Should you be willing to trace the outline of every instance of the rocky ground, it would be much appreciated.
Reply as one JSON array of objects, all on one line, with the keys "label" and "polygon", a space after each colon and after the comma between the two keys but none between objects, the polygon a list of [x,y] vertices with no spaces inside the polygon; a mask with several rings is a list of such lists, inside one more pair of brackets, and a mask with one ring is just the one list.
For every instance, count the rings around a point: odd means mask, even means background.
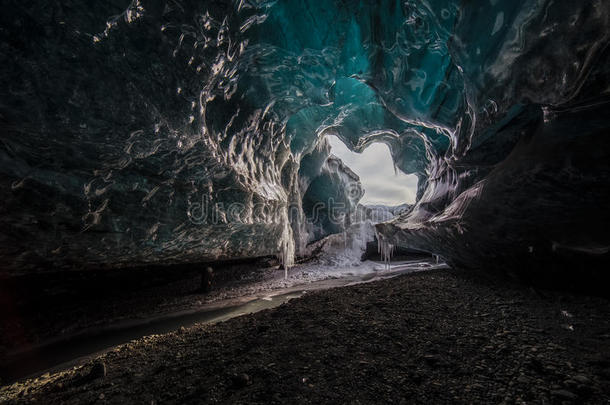
[{"label": "rocky ground", "polygon": [[[99,271],[88,271],[41,274],[8,279],[0,279],[0,314],[0,380],[10,378],[12,364],[21,361],[20,354],[60,342],[65,342],[79,336],[92,336],[111,328],[122,328],[135,323],[174,316],[178,313],[209,310],[211,306],[220,307],[266,295],[271,292],[328,279],[340,279],[368,275],[383,275],[392,271],[387,271],[382,263],[366,261],[358,265],[331,266],[314,262],[302,263],[290,268],[287,279],[275,258],[259,258],[252,260],[213,263],[214,271],[211,288],[202,290],[202,273],[209,264],[179,265]],[[391,269],[407,267],[411,270],[419,270],[445,266],[436,264],[429,256],[411,255],[401,262],[395,260]]]},{"label": "rocky ground", "polygon": [[312,293],[276,308],[213,325],[200,325],[165,335],[147,337],[118,347],[90,363],[67,370],[0,388],[0,402],[77,403],[486,403],[610,403],[610,305],[606,299],[535,290],[501,281],[493,281],[459,271],[446,270],[412,274],[384,281]]}]

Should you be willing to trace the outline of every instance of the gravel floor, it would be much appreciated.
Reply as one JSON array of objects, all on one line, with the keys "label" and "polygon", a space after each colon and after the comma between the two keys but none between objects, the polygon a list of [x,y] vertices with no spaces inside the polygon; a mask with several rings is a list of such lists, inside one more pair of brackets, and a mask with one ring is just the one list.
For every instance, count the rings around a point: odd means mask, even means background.
[{"label": "gravel floor", "polygon": [[610,403],[610,304],[606,299],[534,290],[504,282],[488,280],[460,271],[445,270],[418,273],[378,282],[311,293],[279,307],[214,325],[196,326],[165,335],[147,337],[118,347],[89,364],[0,388],[0,402],[77,403],[346,403]]}]

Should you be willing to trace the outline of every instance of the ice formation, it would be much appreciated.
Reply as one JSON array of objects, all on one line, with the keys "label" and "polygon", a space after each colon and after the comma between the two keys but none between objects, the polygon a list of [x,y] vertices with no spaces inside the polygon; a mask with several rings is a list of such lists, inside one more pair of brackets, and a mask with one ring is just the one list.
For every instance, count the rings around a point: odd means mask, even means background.
[{"label": "ice formation", "polygon": [[[608,264],[610,153],[608,109],[610,105],[609,0],[509,0],[467,2],[453,0],[205,1],[201,0],[86,2],[52,1],[41,3],[10,1],[3,5],[0,35],[0,128],[0,189],[0,254],[5,275],[55,268],[132,266],[147,263],[169,264],[277,254],[288,266],[312,241],[345,229],[363,191],[347,168],[330,155],[325,135],[334,134],[356,152],[375,142],[386,142],[398,170],[419,176],[417,204],[401,216],[376,226],[386,255],[393,244],[428,251],[464,267],[551,269],[589,260],[602,265]],[[314,211],[319,204],[336,208],[333,214]]]},{"label": "ice formation", "polygon": [[382,261],[385,263],[386,269],[390,269],[392,254],[393,256],[395,246],[389,242],[386,238],[382,233],[376,232],[376,236],[378,243],[378,252],[380,253]]}]

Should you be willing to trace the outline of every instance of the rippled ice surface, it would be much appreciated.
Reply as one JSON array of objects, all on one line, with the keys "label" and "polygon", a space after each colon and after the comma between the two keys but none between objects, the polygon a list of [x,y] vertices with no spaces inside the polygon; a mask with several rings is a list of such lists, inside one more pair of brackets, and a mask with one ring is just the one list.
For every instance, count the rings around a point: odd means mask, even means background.
[{"label": "rippled ice surface", "polygon": [[[456,265],[526,271],[571,269],[586,261],[591,267],[606,268],[609,261],[610,144],[608,140],[610,95],[610,6],[607,0],[507,0],[472,2],[452,0],[204,1],[199,0],[83,2],[53,0],[46,2],[7,1],[2,5],[0,39],[0,191],[0,256],[3,276],[53,270],[197,262],[276,255],[288,264],[312,241],[346,229],[365,191],[351,170],[331,155],[326,135],[337,135],[350,150],[359,152],[375,141],[388,144],[396,169],[418,177],[416,206],[390,224],[376,227],[389,243],[429,251]],[[338,217],[333,218],[315,208],[332,200]]]}]

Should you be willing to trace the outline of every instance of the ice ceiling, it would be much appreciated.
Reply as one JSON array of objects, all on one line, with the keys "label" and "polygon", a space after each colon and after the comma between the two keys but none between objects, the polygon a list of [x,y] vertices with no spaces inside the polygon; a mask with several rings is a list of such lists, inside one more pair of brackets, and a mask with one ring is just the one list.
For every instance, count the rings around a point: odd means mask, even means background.
[{"label": "ice ceiling", "polygon": [[85,2],[51,0],[44,2],[13,1],[2,7],[0,38],[0,116],[1,230],[0,253],[8,274],[47,268],[114,267],[142,264],[188,262],[278,254],[289,263],[313,237],[341,230],[341,225],[310,215],[318,202],[339,201],[347,219],[363,194],[356,176],[338,160],[331,158],[325,135],[337,135],[352,151],[361,151],[374,141],[387,144],[398,169],[418,177],[417,203],[411,212],[377,228],[385,242],[431,251],[458,265],[504,267],[525,261],[536,269],[537,263],[585,257],[608,261],[609,118],[609,1],[501,0],[480,1],[420,0],[179,1]]}]

